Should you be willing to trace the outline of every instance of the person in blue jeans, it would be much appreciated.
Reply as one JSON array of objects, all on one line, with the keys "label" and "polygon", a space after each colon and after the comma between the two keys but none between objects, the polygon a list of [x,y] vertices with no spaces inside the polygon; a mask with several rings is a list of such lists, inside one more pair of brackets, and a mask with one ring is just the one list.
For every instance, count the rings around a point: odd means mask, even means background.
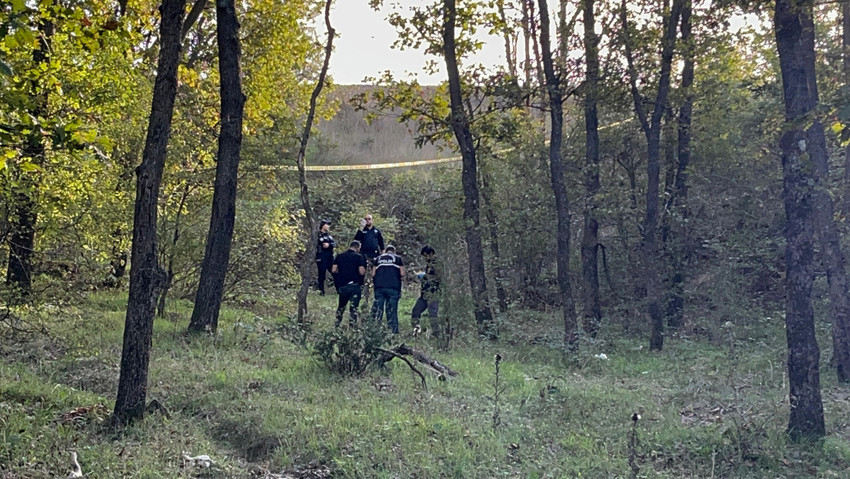
[{"label": "person in blue jeans", "polygon": [[372,316],[375,321],[381,321],[385,310],[387,317],[387,324],[394,334],[398,334],[399,330],[398,313],[398,303],[401,295],[402,279],[405,274],[404,263],[401,257],[396,255],[394,246],[388,245],[383,253],[375,259],[371,272],[374,288],[374,301],[372,309]]}]

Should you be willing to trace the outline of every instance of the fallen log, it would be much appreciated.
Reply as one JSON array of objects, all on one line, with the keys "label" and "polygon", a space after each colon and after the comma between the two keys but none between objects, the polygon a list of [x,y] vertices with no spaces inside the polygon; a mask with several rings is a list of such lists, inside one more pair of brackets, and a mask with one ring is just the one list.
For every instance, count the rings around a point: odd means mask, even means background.
[{"label": "fallen log", "polygon": [[408,356],[412,358],[416,361],[424,365],[430,370],[441,376],[441,379],[445,379],[445,376],[457,377],[458,373],[447,366],[432,358],[425,353],[403,343],[398,346],[390,350],[380,349],[386,355],[380,360],[380,366],[389,361],[394,357],[398,357],[405,360],[412,369],[421,375],[404,356]]}]

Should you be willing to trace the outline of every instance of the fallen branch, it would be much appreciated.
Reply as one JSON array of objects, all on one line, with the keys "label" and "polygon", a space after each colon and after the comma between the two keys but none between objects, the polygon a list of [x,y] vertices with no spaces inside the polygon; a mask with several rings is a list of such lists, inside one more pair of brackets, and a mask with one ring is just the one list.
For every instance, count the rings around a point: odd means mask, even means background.
[{"label": "fallen branch", "polygon": [[385,354],[380,360],[381,366],[392,359],[393,357],[397,357],[403,360],[415,371],[422,377],[423,386],[425,382],[424,377],[412,364],[405,356],[409,356],[425,366],[429,370],[437,374],[440,381],[445,380],[447,376],[455,377],[459,374],[447,366],[432,358],[426,354],[402,343],[402,344],[390,350],[384,349],[378,349]]},{"label": "fallen branch", "polygon": [[[376,348],[380,351],[384,353],[393,357],[396,357],[404,361],[412,370],[418,374],[421,379],[423,387],[427,387],[425,377],[408,359],[392,350],[389,350],[381,348]],[[390,359],[380,361],[382,365]]]},{"label": "fallen branch", "polygon": [[444,374],[455,378],[458,374],[449,367],[430,357],[424,353],[404,344],[402,344],[392,350],[399,355],[408,355],[412,357],[417,361],[427,366],[431,369],[440,374]]}]

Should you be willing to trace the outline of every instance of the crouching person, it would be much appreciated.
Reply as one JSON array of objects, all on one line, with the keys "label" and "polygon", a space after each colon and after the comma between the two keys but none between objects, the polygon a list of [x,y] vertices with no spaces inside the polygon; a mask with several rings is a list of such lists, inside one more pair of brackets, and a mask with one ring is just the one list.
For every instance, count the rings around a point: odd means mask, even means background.
[{"label": "crouching person", "polygon": [[441,329],[438,317],[438,313],[440,296],[440,281],[435,266],[436,262],[435,251],[431,246],[424,246],[420,253],[426,263],[425,270],[417,274],[421,284],[421,292],[411,312],[411,321],[414,332],[420,329],[420,319],[423,312],[427,310],[429,317],[432,337],[437,338],[441,337]]},{"label": "crouching person", "polygon": [[340,326],[346,305],[349,305],[349,325],[353,327],[357,322],[357,312],[361,296],[361,289],[366,271],[366,260],[360,253],[360,242],[355,240],[351,242],[348,250],[336,256],[331,269],[334,279],[339,299],[336,315],[335,327]]}]

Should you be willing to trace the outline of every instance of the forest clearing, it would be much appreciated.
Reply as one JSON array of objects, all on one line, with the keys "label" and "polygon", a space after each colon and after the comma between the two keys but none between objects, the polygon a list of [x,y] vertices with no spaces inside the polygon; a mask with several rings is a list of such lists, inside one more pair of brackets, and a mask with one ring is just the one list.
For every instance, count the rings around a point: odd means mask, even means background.
[{"label": "forest clearing", "polygon": [[[335,22],[350,25],[353,1],[299,0],[11,0],[0,7],[0,241],[0,479],[48,477],[467,478],[747,478],[850,477],[850,293],[845,252],[850,241],[850,1],[774,0],[770,1],[362,0],[381,22],[337,32]],[[382,27],[392,28],[392,50],[423,55],[422,79],[392,63],[354,86],[335,82],[335,51],[381,35]],[[494,47],[501,53],[496,63],[478,63],[479,54]],[[363,63],[383,54],[363,49]]]}]

